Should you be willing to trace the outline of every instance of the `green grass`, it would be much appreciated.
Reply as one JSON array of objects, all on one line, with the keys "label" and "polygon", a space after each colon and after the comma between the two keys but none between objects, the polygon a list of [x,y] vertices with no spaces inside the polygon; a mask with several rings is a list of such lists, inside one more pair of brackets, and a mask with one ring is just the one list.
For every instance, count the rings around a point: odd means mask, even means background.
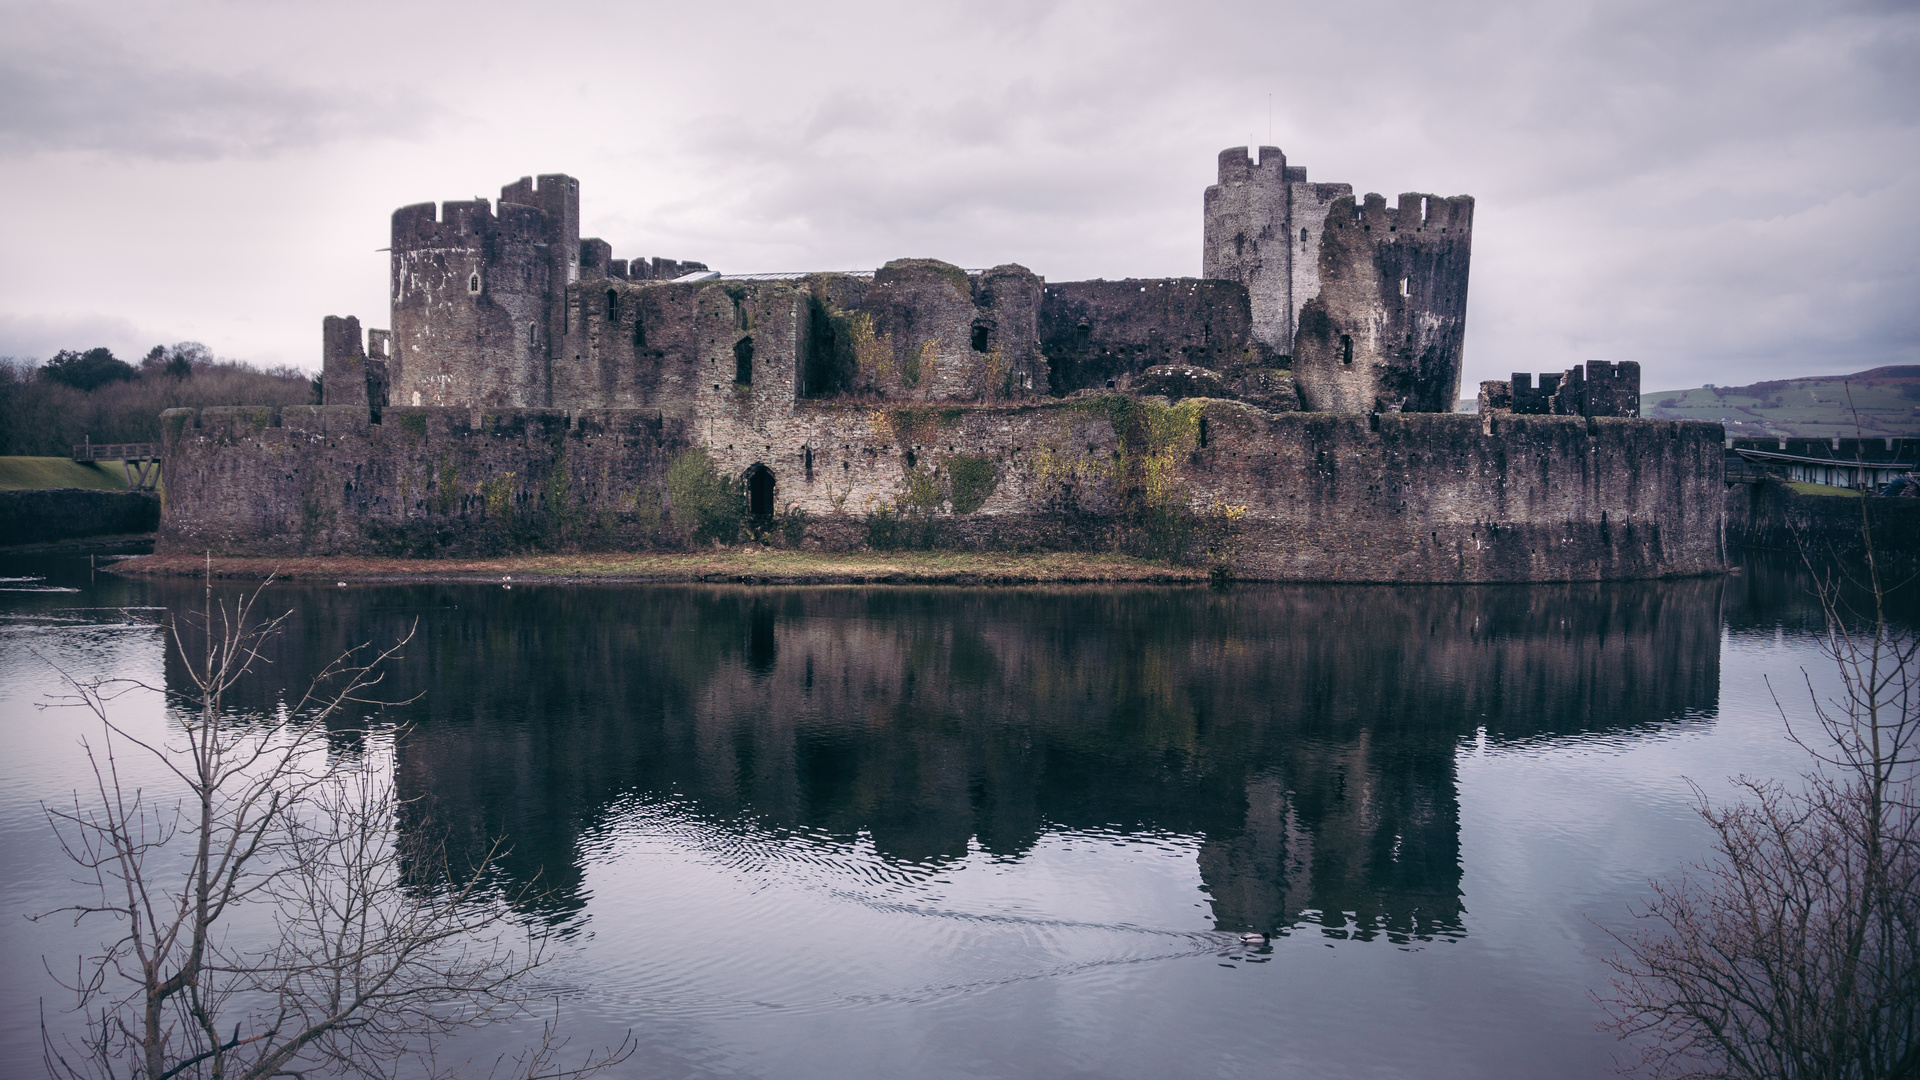
[{"label": "green grass", "polygon": [[1806,438],[1920,436],[1920,379],[1909,375],[1866,379],[1855,377],[1802,378],[1745,386],[1658,391],[1641,395],[1643,417],[1698,420],[1724,423],[1730,436]]},{"label": "green grass", "polygon": [[1798,494],[1819,496],[1862,497],[1862,493],[1855,489],[1804,482],[1789,482],[1788,487]]},{"label": "green grass", "polygon": [[0,490],[60,488],[79,488],[118,491],[127,489],[120,462],[81,463],[58,457],[0,456]]}]

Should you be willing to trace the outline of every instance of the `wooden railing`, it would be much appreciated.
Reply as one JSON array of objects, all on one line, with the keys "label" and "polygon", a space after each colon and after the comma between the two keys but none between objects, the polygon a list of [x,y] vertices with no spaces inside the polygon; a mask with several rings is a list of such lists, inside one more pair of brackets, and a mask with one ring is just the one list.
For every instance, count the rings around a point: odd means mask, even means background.
[{"label": "wooden railing", "polygon": [[153,491],[160,479],[161,443],[93,444],[89,442],[73,445],[73,460],[77,462],[120,461],[125,475],[128,489],[135,491]]},{"label": "wooden railing", "polygon": [[73,460],[77,462],[100,461],[150,461],[159,459],[161,455],[161,443],[93,444],[89,443],[73,444]]}]

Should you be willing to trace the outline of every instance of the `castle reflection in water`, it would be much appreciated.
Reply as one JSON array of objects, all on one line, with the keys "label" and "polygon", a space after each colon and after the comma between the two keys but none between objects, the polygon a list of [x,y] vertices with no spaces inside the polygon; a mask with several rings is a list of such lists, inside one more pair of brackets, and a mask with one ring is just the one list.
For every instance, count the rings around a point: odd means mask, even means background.
[{"label": "castle reflection in water", "polygon": [[273,665],[277,686],[300,686],[318,664],[359,642],[395,639],[418,619],[418,634],[382,689],[390,698],[424,697],[390,716],[411,722],[396,752],[411,828],[451,830],[456,853],[510,840],[501,872],[515,883],[540,881],[542,913],[562,919],[582,905],[583,845],[623,799],[668,799],[731,835],[777,833],[835,843],[864,835],[884,859],[921,863],[964,858],[972,846],[1016,859],[1051,829],[1151,830],[1199,838],[1199,868],[1219,929],[1279,929],[1305,922],[1365,937],[1422,938],[1463,933],[1455,755],[1462,742],[1623,731],[1715,714],[1724,593],[1740,589],[1739,578],[1560,586],[1041,590],[428,586],[302,593]]}]

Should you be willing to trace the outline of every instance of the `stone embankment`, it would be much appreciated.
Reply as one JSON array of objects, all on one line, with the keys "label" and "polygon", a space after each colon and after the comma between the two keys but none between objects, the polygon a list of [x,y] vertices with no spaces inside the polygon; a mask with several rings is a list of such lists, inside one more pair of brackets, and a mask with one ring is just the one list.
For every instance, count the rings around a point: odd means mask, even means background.
[{"label": "stone embankment", "polygon": [[161,497],[151,492],[121,492],[75,488],[0,490],[0,547],[47,543],[87,537],[153,533],[159,526],[162,514]]},{"label": "stone embankment", "polygon": [[1758,483],[1729,485],[1726,500],[1728,546],[1753,550],[1799,553],[1856,564],[1863,562],[1867,550],[1862,526],[1870,527],[1875,553],[1886,568],[1909,572],[1920,571],[1920,499],[1801,494],[1776,479]]}]

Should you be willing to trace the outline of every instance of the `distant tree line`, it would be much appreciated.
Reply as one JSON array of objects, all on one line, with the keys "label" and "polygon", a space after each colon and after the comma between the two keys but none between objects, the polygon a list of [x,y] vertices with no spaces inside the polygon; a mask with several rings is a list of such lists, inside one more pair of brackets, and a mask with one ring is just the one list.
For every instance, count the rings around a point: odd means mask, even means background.
[{"label": "distant tree line", "polygon": [[135,366],[115,357],[109,349],[63,350],[44,362],[0,356],[0,455],[66,456],[73,445],[89,440],[98,443],[150,442],[160,440],[159,413],[168,408],[231,405],[299,405],[319,402],[318,379],[290,365],[264,369],[242,361],[217,359],[205,345],[187,341],[170,347],[157,345]]}]

